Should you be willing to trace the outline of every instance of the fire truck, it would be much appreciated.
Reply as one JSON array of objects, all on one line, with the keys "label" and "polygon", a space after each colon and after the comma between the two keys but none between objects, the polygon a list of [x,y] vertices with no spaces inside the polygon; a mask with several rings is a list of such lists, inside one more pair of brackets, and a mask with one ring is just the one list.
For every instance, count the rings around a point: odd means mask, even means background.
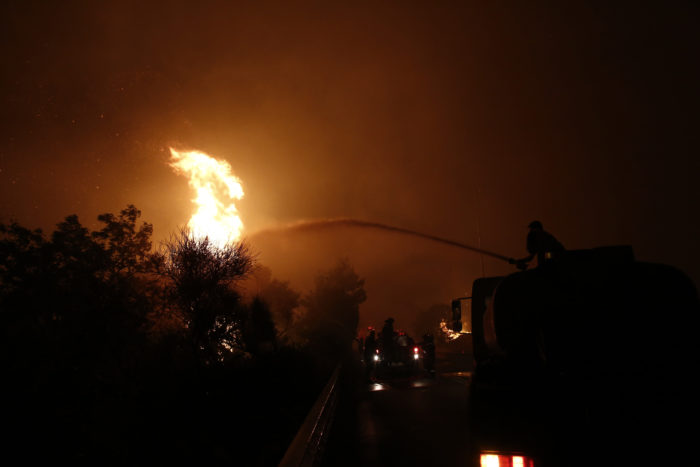
[{"label": "fire truck", "polygon": [[615,246],[565,252],[560,258],[511,275],[477,279],[473,284],[471,298],[453,301],[453,330],[472,332],[474,370],[469,388],[468,412],[470,465],[505,466],[626,465],[682,465],[698,457],[695,450],[700,398],[698,344],[700,305],[695,285],[684,273],[670,266],[637,261],[630,246]]}]

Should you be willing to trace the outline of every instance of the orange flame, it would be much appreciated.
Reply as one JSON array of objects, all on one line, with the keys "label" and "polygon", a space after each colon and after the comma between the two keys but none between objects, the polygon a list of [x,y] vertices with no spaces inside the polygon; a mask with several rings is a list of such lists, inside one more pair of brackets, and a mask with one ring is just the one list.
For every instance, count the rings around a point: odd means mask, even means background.
[{"label": "orange flame", "polygon": [[445,319],[442,319],[440,323],[440,328],[443,333],[448,340],[455,340],[461,336],[460,332],[455,332],[448,328],[447,323]]},{"label": "orange flame", "polygon": [[230,164],[223,160],[218,160],[204,153],[197,151],[180,151],[170,148],[171,156],[170,165],[177,173],[189,177],[189,186],[195,190],[197,196],[192,200],[198,208],[187,224],[197,238],[208,238],[215,245],[221,247],[228,243],[237,241],[241,236],[243,225],[233,201],[242,199],[244,195],[240,180],[232,174]]}]

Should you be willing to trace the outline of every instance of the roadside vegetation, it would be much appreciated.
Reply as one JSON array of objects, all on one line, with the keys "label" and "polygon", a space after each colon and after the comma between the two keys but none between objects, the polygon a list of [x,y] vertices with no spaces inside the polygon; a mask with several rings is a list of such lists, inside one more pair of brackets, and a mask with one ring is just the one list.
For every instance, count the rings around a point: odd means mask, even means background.
[{"label": "roadside vegetation", "polygon": [[3,375],[2,396],[7,407],[5,456],[31,461],[138,465],[191,462],[195,465],[276,465],[337,362],[349,351],[357,326],[360,305],[365,299],[363,282],[346,259],[318,276],[314,289],[304,294],[272,276],[272,271],[257,263],[255,255],[244,242],[217,247],[183,229],[158,249],[151,246],[152,224],[140,221],[140,211],[131,204],[117,214],[100,214],[101,230],[89,231],[74,214],[67,217],[49,234],[13,223],[0,224],[0,340]]}]

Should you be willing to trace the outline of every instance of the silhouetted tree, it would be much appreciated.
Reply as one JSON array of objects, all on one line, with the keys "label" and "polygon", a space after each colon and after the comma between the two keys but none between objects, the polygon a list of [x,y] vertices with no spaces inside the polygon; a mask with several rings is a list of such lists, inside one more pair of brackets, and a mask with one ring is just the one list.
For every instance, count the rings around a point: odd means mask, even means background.
[{"label": "silhouetted tree", "polygon": [[[59,451],[69,456],[84,453],[92,432],[107,427],[107,421],[97,414],[114,405],[125,396],[136,394],[141,383],[132,379],[138,363],[144,359],[145,336],[141,331],[146,316],[152,307],[146,280],[135,275],[135,271],[147,272],[150,227],[147,223],[138,231],[134,227],[140,212],[130,205],[119,217],[104,213],[98,219],[106,224],[103,230],[92,233],[82,225],[76,215],[67,216],[46,239],[40,230],[31,231],[16,224],[0,226],[0,291],[2,357],[2,369],[13,385],[5,386],[17,411],[17,417],[10,416],[20,427],[24,420],[33,420],[33,437],[36,443],[52,443],[58,456]],[[112,426],[120,425],[115,417],[111,417]],[[138,248],[124,247],[139,244]],[[98,444],[108,440],[99,438]],[[116,234],[118,226],[123,232]]]},{"label": "silhouetted tree", "polygon": [[221,352],[239,347],[239,338],[245,315],[239,303],[239,294],[233,289],[233,284],[244,277],[253,265],[254,259],[247,245],[242,242],[219,246],[212,244],[208,238],[196,238],[191,231],[183,229],[168,242],[164,244],[164,249],[156,260],[159,270],[169,281],[169,288],[173,298],[178,304],[178,310],[188,329],[192,345],[196,356],[206,362],[217,359]]},{"label": "silhouetted tree", "polygon": [[255,355],[270,353],[276,349],[276,333],[275,328],[268,305],[260,297],[256,296],[250,305],[243,330],[243,339],[247,350]]},{"label": "silhouetted tree", "polygon": [[[108,343],[102,333],[115,335],[126,326],[132,331],[141,325],[150,306],[141,280],[123,280],[126,275],[138,271],[146,271],[149,265],[148,252],[152,227],[145,223],[138,232],[134,227],[140,212],[130,205],[117,218],[111,214],[103,214],[98,218],[106,224],[103,230],[91,233],[79,221],[77,215],[69,215],[60,223],[47,242],[40,230],[31,231],[16,224],[0,226],[0,299],[0,303],[5,311],[13,310],[18,321],[40,328],[42,333],[49,333],[42,344],[61,342],[62,349],[84,345],[86,340],[94,339],[94,346]],[[95,356],[94,350],[85,354]]]},{"label": "silhouetted tree", "polygon": [[300,334],[307,339],[312,347],[320,346],[320,351],[325,351],[337,354],[342,352],[350,347],[353,340],[356,336],[359,319],[359,305],[366,300],[366,293],[364,289],[364,280],[357,275],[347,259],[342,259],[330,270],[317,276],[315,280],[315,288],[303,298],[302,303],[307,310],[300,323]]},{"label": "silhouetted tree", "polygon": [[[118,464],[170,463],[267,465],[277,461],[327,379],[327,374],[315,371],[311,355],[297,348],[275,348],[275,333],[268,306],[261,298],[244,307],[233,285],[249,271],[254,260],[244,243],[219,248],[182,232],[158,254],[149,254],[152,226],[139,222],[140,212],[131,204],[118,214],[100,214],[101,227],[92,232],[81,224],[76,215],[67,216],[48,236],[15,223],[0,224],[0,366],[3,372],[0,398],[6,406],[3,416],[10,433],[4,435],[6,458],[21,456],[28,463],[95,463],[107,458]],[[266,358],[237,359],[244,349]],[[286,290],[273,281],[273,289]],[[217,359],[218,365],[201,365]],[[299,296],[289,293],[293,304]]]},{"label": "silhouetted tree", "polygon": [[255,295],[261,299],[268,305],[271,316],[276,328],[278,337],[284,338],[289,330],[295,315],[295,312],[301,304],[301,294],[290,287],[289,281],[281,281],[272,277],[272,273],[270,269],[264,266],[257,265],[254,272],[252,273],[254,284],[248,285],[254,288]]},{"label": "silhouetted tree", "polygon": [[16,294],[23,294],[38,280],[45,267],[43,259],[46,241],[40,229],[30,230],[21,226],[15,222],[8,225],[0,224],[0,300],[4,310],[11,306],[11,302],[17,299]]},{"label": "silhouetted tree", "polygon": [[151,248],[150,238],[153,231],[152,224],[144,222],[137,230],[136,223],[142,213],[133,205],[128,205],[126,209],[122,210],[118,217],[110,213],[100,214],[97,219],[106,225],[100,230],[92,233],[93,240],[100,245],[107,255],[110,273],[115,274],[119,273],[130,275],[139,272],[147,272],[150,265],[149,257]]},{"label": "silhouetted tree", "polygon": [[48,306],[51,302],[51,290],[44,290],[50,283],[50,276],[47,270],[51,259],[48,253],[48,245],[40,229],[30,230],[14,222],[8,225],[0,224],[0,359],[4,372],[13,383],[18,384],[22,381],[30,381],[34,379],[34,369],[43,358],[50,332],[52,311]]}]

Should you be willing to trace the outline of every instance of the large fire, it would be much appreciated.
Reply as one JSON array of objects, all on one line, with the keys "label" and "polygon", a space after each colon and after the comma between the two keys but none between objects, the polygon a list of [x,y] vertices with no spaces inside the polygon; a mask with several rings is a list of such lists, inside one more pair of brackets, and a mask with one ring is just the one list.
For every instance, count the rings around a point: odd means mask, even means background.
[{"label": "large fire", "polygon": [[191,217],[187,225],[198,239],[208,237],[213,244],[220,247],[228,243],[235,242],[240,238],[243,226],[234,202],[241,199],[244,195],[240,180],[232,174],[230,163],[223,160],[218,160],[204,153],[197,151],[180,151],[170,148],[171,155],[170,166],[179,174],[183,174],[189,178],[189,185],[196,191],[196,196],[193,201],[197,207],[196,211]]}]

